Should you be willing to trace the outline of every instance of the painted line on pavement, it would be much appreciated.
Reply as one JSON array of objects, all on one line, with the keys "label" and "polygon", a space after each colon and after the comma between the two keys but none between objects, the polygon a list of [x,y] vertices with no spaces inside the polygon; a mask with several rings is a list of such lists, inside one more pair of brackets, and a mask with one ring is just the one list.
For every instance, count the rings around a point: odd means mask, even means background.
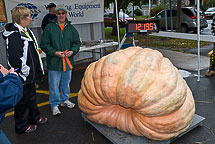
[{"label": "painted line on pavement", "polygon": [[[36,93],[44,94],[49,95],[49,91],[43,90],[37,90]],[[42,103],[36,105],[39,107],[41,107],[49,104],[49,101],[45,102]],[[5,118],[6,117],[14,115],[14,111],[10,112],[9,112],[5,114]],[[78,93],[70,93],[70,97],[69,98],[75,97],[78,96]]]}]

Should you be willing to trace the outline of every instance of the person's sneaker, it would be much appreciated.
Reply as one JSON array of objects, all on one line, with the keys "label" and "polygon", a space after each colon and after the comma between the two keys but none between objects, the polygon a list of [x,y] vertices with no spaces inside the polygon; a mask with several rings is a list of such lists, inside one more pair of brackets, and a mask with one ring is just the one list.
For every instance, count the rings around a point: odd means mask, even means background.
[{"label": "person's sneaker", "polygon": [[38,121],[37,123],[39,124],[43,124],[47,123],[48,119],[49,118],[43,117],[41,117]]},{"label": "person's sneaker", "polygon": [[74,108],[75,106],[76,105],[68,100],[66,100],[60,105],[62,106],[66,106],[68,108]]},{"label": "person's sneaker", "polygon": [[62,114],[61,113],[57,105],[56,107],[52,107],[51,111],[52,109],[52,115],[55,116]]},{"label": "person's sneaker", "polygon": [[25,134],[26,133],[34,132],[37,128],[37,125],[29,125],[29,127],[25,130]]}]

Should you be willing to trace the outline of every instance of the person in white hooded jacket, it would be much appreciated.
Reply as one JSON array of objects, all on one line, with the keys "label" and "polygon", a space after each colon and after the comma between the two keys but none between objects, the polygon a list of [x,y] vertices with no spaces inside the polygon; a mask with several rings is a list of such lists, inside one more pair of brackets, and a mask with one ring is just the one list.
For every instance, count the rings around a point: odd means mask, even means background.
[{"label": "person in white hooded jacket", "polygon": [[32,132],[37,129],[37,124],[42,124],[47,122],[47,118],[40,117],[40,113],[37,106],[36,99],[36,83],[40,81],[42,77],[43,72],[43,68],[40,56],[38,50],[38,45],[35,37],[32,31],[28,27],[32,21],[30,9],[23,7],[15,7],[12,11],[12,23],[10,23],[5,26],[5,30],[3,34],[3,37],[6,41],[7,54],[8,62],[9,67],[16,69],[19,76],[22,80],[23,88],[23,97],[15,107],[15,115],[14,113],[15,121],[15,129],[17,133]]}]

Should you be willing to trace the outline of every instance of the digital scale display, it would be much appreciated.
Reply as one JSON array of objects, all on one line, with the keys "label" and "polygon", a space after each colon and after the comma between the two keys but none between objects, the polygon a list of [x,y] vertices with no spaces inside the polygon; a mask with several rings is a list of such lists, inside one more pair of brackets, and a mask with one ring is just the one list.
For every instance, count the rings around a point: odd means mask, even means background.
[{"label": "digital scale display", "polygon": [[151,21],[147,20],[149,21],[145,20],[147,21],[128,21],[126,28],[127,33],[140,33],[155,32],[159,32],[158,23],[158,21]]}]

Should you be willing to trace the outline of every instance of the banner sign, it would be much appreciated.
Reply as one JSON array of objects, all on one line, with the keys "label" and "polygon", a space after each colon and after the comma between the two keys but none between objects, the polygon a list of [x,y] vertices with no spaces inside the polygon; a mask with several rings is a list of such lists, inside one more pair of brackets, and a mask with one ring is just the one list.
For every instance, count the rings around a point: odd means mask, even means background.
[{"label": "banner sign", "polygon": [[67,16],[68,20],[72,22],[74,24],[80,24],[87,23],[102,22],[104,19],[104,0],[51,0],[53,1],[47,0],[6,0],[5,2],[8,21],[8,22],[12,22],[11,15],[11,11],[14,7],[19,6],[24,6],[30,9],[32,14],[32,18],[33,20],[31,24],[31,27],[41,27],[42,20],[44,17],[48,12],[48,5],[51,1],[57,5],[64,5],[67,10]]}]

